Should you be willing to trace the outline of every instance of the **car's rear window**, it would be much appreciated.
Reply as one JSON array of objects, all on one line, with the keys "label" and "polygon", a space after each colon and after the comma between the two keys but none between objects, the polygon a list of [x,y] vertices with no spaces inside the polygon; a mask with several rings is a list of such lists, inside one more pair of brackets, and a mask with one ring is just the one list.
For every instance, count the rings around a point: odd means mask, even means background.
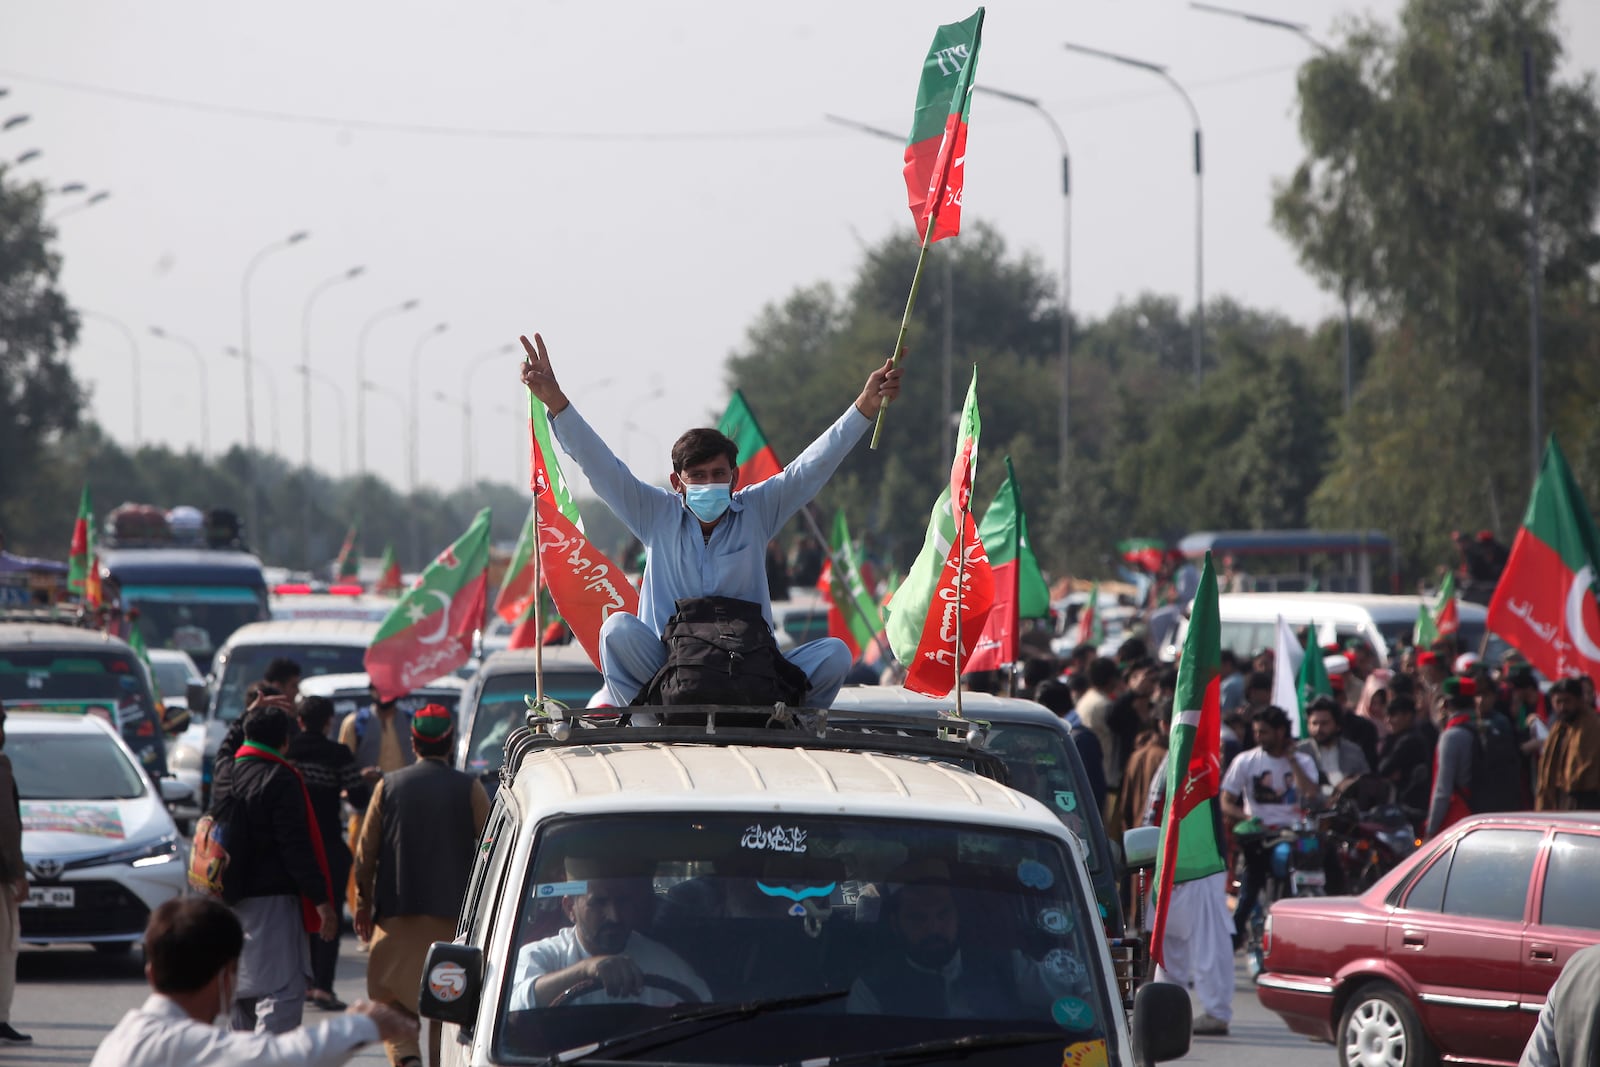
[{"label": "car's rear window", "polygon": [[[497,770],[502,764],[505,739],[515,729],[524,724],[527,711],[526,697],[535,693],[535,677],[531,672],[499,674],[486,680],[478,696],[466,757],[466,769],[477,774]],[[568,669],[557,671],[545,670],[544,675],[544,693],[570,707],[583,709],[602,684],[601,674],[593,668]]]}]

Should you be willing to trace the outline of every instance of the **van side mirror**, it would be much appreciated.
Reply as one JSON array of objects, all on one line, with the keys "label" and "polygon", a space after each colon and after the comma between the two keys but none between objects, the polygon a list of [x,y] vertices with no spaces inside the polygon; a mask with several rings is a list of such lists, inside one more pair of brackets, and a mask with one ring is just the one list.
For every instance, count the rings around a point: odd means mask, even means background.
[{"label": "van side mirror", "polygon": [[449,942],[434,942],[427,951],[419,994],[419,1016],[444,1023],[452,1023],[469,1032],[475,1027],[483,983],[483,954],[481,948]]},{"label": "van side mirror", "polygon": [[175,705],[165,706],[162,718],[162,729],[167,736],[174,737],[184,732],[191,723],[191,714],[187,708]]},{"label": "van side mirror", "polygon": [[1170,982],[1151,982],[1142,986],[1135,997],[1132,1027],[1135,1064],[1139,1067],[1150,1067],[1154,1064],[1179,1059],[1188,1054],[1191,1045],[1192,1009],[1187,989]]},{"label": "van side mirror", "polygon": [[191,682],[186,685],[185,693],[186,703],[192,717],[204,717],[208,711],[210,694],[208,686],[199,682]]},{"label": "van side mirror", "polygon": [[1151,867],[1155,865],[1160,846],[1161,828],[1157,825],[1126,830],[1123,835],[1122,844],[1126,869],[1130,871]]}]

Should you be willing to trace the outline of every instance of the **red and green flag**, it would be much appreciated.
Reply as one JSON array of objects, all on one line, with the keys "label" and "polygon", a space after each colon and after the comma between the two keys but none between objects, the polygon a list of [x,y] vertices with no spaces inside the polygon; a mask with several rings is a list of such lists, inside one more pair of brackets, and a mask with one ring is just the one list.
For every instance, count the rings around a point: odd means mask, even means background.
[{"label": "red and green flag", "polygon": [[829,600],[829,635],[844,641],[850,649],[854,659],[859,660],[876,645],[884,626],[878,606],[868,589],[851,539],[844,513],[840,510],[836,512],[831,533],[830,553],[818,582],[818,588]]},{"label": "red and green flag", "polygon": [[482,626],[486,607],[490,537],[490,510],[485,508],[477,514],[465,532],[424,569],[414,586],[406,592],[385,619],[364,656],[364,665],[379,699],[392,701],[464,664],[470,657],[474,632]]},{"label": "red and green flag", "polygon": [[1103,615],[1099,606],[1099,582],[1095,579],[1088,600],[1079,615],[1077,641],[1078,645],[1089,644],[1097,647],[1104,642],[1105,636]]},{"label": "red and green flag", "polygon": [[83,598],[86,592],[86,581],[89,572],[92,552],[92,534],[93,516],[89,487],[86,482],[81,492],[79,508],[72,532],[69,552],[68,573],[68,592]]},{"label": "red and green flag", "polygon": [[1008,475],[986,513],[977,533],[987,552],[994,583],[993,607],[967,667],[968,671],[991,670],[1019,662],[1021,621],[1049,616],[1049,591],[1031,545],[1018,484],[1009,455],[1004,460]]},{"label": "red and green flag", "polygon": [[892,650],[907,670],[904,687],[930,696],[943,697],[956,688],[985,625],[994,597],[993,575],[969,505],[981,425],[978,409],[976,367],[963,408],[951,477],[933,507],[923,547],[897,591],[885,626]]},{"label": "red and green flag", "polygon": [[904,156],[904,172],[910,207],[920,236],[928,243],[959,234],[971,100],[985,11],[982,7],[964,21],[938,26],[925,62],[919,84],[912,128]]},{"label": "red and green flag", "polygon": [[1217,585],[1209,551],[1204,562],[1178,668],[1169,743],[1154,896],[1151,953],[1158,963],[1164,962],[1164,939],[1172,886],[1220,873],[1225,868],[1214,809],[1218,802],[1221,781],[1220,618]]},{"label": "red and green flag", "polygon": [[741,391],[735,389],[717,427],[719,431],[734,441],[740,461],[736,487],[743,489],[759,483],[781,472],[782,465],[756,420]]},{"label": "red and green flag", "polygon": [[1456,591],[1455,576],[1453,572],[1448,572],[1440,588],[1433,610],[1434,626],[1439,636],[1449,637],[1459,632],[1459,612]]},{"label": "red and green flag", "polygon": [[374,588],[375,593],[398,596],[402,592],[403,584],[402,572],[393,545],[386,543],[381,560],[378,578]]},{"label": "red and green flag", "polygon": [[1600,570],[1600,540],[1595,521],[1553,435],[1548,442],[1540,472],[1508,561],[1490,603],[1487,618],[1488,626],[1524,655],[1532,666],[1551,679],[1581,674],[1600,678],[1600,608],[1597,604],[1596,572]]},{"label": "red and green flag", "polygon": [[1168,555],[1168,548],[1163,540],[1148,538],[1134,538],[1119,541],[1116,546],[1119,557],[1128,564],[1150,574],[1155,574],[1159,572]]},{"label": "red and green flag", "polygon": [[358,524],[353,523],[348,529],[337,558],[334,570],[336,578],[342,581],[356,581],[359,577],[360,553],[357,543],[358,535]]}]

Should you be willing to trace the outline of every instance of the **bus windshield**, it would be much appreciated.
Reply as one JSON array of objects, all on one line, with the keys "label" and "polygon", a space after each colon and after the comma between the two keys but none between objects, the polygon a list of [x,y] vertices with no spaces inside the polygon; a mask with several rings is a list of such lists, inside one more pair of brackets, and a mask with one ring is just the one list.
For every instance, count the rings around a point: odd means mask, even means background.
[{"label": "bus windshield", "polygon": [[215,652],[235,630],[246,624],[267,619],[264,592],[247,587],[123,585],[122,594],[127,607],[138,608],[141,633],[148,647],[177,649],[189,653],[202,671],[207,670]]}]

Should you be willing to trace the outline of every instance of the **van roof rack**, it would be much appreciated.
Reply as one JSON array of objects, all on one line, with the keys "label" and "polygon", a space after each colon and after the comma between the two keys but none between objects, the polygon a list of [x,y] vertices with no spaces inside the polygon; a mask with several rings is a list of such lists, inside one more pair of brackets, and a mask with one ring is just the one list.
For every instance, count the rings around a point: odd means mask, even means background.
[{"label": "van roof rack", "polygon": [[[500,778],[502,785],[510,785],[528,753],[546,749],[601,744],[686,744],[858,751],[923,757],[958,764],[1003,785],[1008,783],[1008,770],[1000,756],[986,749],[986,723],[956,718],[941,721],[942,729],[932,730],[926,717],[888,715],[874,716],[870,723],[830,720],[827,709],[797,709],[778,704],[771,707],[679,705],[600,710],[562,709],[552,717],[530,711],[526,724],[507,736]],[[633,725],[628,722],[630,712],[654,714],[668,721],[663,725]]]},{"label": "van roof rack", "polygon": [[59,604],[47,606],[17,606],[0,608],[0,623],[37,624],[51,624],[94,630],[102,628],[95,612],[82,609],[76,604]]}]

